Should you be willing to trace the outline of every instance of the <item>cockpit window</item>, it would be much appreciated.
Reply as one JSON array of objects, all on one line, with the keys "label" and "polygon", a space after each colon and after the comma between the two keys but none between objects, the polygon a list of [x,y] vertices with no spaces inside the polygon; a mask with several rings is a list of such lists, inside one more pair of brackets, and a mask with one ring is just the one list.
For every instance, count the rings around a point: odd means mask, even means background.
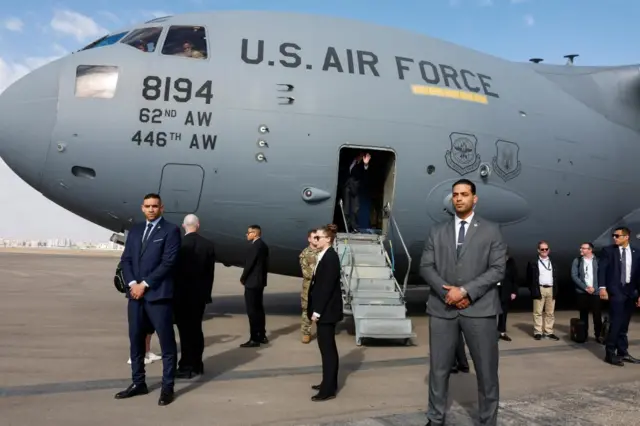
[{"label": "cockpit window", "polygon": [[109,99],[114,97],[117,86],[118,78],[118,66],[88,65],[81,65],[77,67],[76,73],[75,96],[83,98],[100,98]]},{"label": "cockpit window", "polygon": [[201,59],[207,59],[207,47],[206,32],[203,27],[185,26],[171,26],[167,34],[162,50],[162,54],[169,55]]},{"label": "cockpit window", "polygon": [[127,31],[119,33],[105,36],[91,43],[85,47],[80,50],[84,50],[111,45],[116,43],[126,35]]},{"label": "cockpit window", "polygon": [[162,32],[162,27],[148,27],[135,30],[130,33],[121,42],[144,52],[154,52],[156,48],[158,40]]}]

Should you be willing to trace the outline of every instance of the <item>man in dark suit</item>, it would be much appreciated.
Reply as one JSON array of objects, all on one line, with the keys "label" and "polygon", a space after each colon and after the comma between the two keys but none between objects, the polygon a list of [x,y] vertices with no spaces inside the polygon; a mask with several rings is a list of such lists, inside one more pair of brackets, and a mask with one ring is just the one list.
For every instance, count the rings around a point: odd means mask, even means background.
[{"label": "man in dark suit", "polygon": [[161,346],[163,366],[162,387],[158,405],[168,405],[173,401],[176,354],[177,350],[173,325],[173,301],[174,291],[173,270],[181,242],[180,228],[162,218],[163,206],[159,194],[149,194],[144,197],[142,209],[147,221],[133,225],[128,234],[121,260],[123,275],[131,290],[127,295],[131,366],[133,383],[125,390],[116,394],[115,399],[122,399],[148,393],[145,378],[144,358],[145,354],[145,339],[151,324],[156,331]]},{"label": "man in dark suit", "polygon": [[269,250],[268,246],[261,237],[261,229],[259,225],[253,225],[248,228],[246,236],[250,244],[245,265],[240,281],[244,287],[244,293],[245,303],[250,325],[250,337],[248,341],[240,345],[240,347],[258,347],[262,344],[267,344],[268,340],[266,336],[266,321],[263,303],[263,297],[264,289],[267,285],[267,281]]},{"label": "man in dark suit", "polygon": [[609,309],[610,327],[608,336],[605,343],[606,347],[605,362],[618,366],[622,366],[626,363],[639,364],[640,360],[631,356],[628,351],[628,340],[627,336],[630,320],[635,307],[640,305],[640,300],[638,295],[640,291],[640,253],[629,244],[630,230],[625,227],[617,227],[613,234],[614,244],[603,249],[599,259],[599,273],[600,297],[604,300],[609,300]]},{"label": "man in dark suit", "polygon": [[343,195],[345,214],[348,228],[347,232],[353,231],[357,232],[358,225],[357,216],[359,208],[359,197],[364,183],[366,183],[366,175],[371,157],[369,153],[361,153],[350,163],[348,170],[348,177],[345,183]]},{"label": "man in dark suit", "polygon": [[426,242],[421,260],[420,274],[430,287],[427,313],[430,317],[429,326],[429,343],[430,353],[428,425],[444,425],[448,393],[448,384],[461,329],[471,354],[477,375],[480,426],[497,426],[499,395],[498,363],[499,357],[496,325],[497,317],[501,312],[497,284],[505,275],[506,249],[499,227],[495,224],[478,217],[473,211],[478,199],[475,184],[467,179],[461,179],[452,185],[452,200],[456,215],[450,220],[432,227]]},{"label": "man in dark suit", "polygon": [[498,283],[499,295],[501,303],[501,308],[502,312],[498,318],[498,330],[500,339],[506,341],[511,341],[512,339],[508,336],[506,332],[507,316],[510,303],[517,298],[517,271],[514,259],[510,257],[507,252],[507,259],[505,269],[505,277]]},{"label": "man in dark suit", "polygon": [[206,304],[211,302],[211,295],[214,278],[215,264],[215,253],[213,244],[206,238],[198,234],[199,220],[197,216],[190,214],[183,219],[183,227],[185,231],[178,257],[175,279],[176,283],[175,296],[175,321],[179,332],[181,349],[181,356],[178,366],[177,378],[191,378],[204,372],[202,359],[204,348],[204,338],[202,328],[202,322]]}]

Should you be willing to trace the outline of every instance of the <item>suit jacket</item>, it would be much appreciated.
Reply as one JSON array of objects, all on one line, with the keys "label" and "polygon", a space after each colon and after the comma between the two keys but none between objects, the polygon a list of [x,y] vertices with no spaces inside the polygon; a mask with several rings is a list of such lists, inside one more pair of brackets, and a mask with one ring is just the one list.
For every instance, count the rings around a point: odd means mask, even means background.
[{"label": "suit jacket", "polygon": [[599,283],[600,287],[605,287],[610,298],[615,298],[621,296],[636,297],[640,289],[640,252],[630,245],[632,262],[631,268],[631,279],[628,285],[623,286],[621,282],[621,258],[618,246],[613,245],[603,248],[599,258]]},{"label": "suit jacket", "polygon": [[329,247],[322,257],[316,268],[315,274],[313,275],[308,292],[308,300],[307,315],[310,320],[314,312],[318,313],[320,316],[318,323],[330,323],[334,324],[343,320],[343,307],[341,283],[341,269],[340,258],[333,247]]},{"label": "suit jacket", "polygon": [[[526,279],[527,285],[530,289],[531,297],[534,299],[541,299],[541,295],[539,279],[540,269],[540,258],[536,256],[535,260],[530,260],[527,265]],[[552,269],[552,274],[553,284],[552,291],[554,300],[557,295],[559,286],[558,285],[557,266],[550,256],[549,259]]]},{"label": "suit jacket", "polygon": [[[585,279],[585,274],[584,270],[583,263],[584,258],[581,256],[574,259],[572,263],[571,276],[578,294],[587,294],[587,285]],[[598,278],[599,270],[598,263],[598,259],[593,255],[592,260],[593,269],[591,273],[593,280],[593,286],[595,290],[594,296],[595,294],[596,296],[599,289]]]},{"label": "suit jacket", "polygon": [[[455,222],[453,218],[432,228],[425,244],[421,260],[420,273],[430,288],[430,294],[427,306],[427,314],[443,318],[454,318],[460,315],[470,317],[487,317],[497,315],[502,312],[496,283],[504,279],[507,247],[504,242],[499,227],[495,224],[482,218],[475,214],[466,232],[465,241],[461,248],[460,257],[456,256]],[[464,287],[471,302],[467,308],[460,310],[445,303],[446,292],[444,285]]]},{"label": "suit jacket", "polygon": [[268,261],[269,257],[269,248],[262,238],[259,238],[250,244],[249,250],[247,255],[244,269],[240,279],[241,283],[247,288],[252,289],[263,288],[267,286]]},{"label": "suit jacket", "polygon": [[[121,265],[126,285],[133,280],[140,284],[143,280],[149,285],[144,294],[143,298],[148,301],[154,301],[168,299],[172,299],[174,295],[174,280],[173,271],[181,242],[181,236],[179,228],[175,225],[161,218],[149,236],[146,245],[142,248],[142,239],[146,226],[146,221],[133,225],[128,234],[125,244],[125,248],[121,258]],[[131,297],[128,291],[125,296]]]},{"label": "suit jacket", "polygon": [[185,235],[182,240],[182,244],[179,251],[177,266],[175,269],[175,280],[176,284],[175,293],[175,301],[196,302],[210,303],[215,269],[215,252],[213,243],[198,233],[193,232]]},{"label": "suit jacket", "polygon": [[499,294],[501,302],[509,302],[511,299],[511,294],[517,294],[518,287],[517,284],[517,271],[514,259],[510,257],[506,260],[505,269],[505,274],[504,278],[500,281],[500,285],[498,287]]}]

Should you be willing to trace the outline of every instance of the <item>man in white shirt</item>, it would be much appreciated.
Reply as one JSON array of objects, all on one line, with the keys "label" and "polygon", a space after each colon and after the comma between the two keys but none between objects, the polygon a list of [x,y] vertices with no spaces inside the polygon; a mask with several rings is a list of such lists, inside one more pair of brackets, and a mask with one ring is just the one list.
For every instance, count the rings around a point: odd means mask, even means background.
[{"label": "man in white shirt", "polygon": [[594,338],[599,343],[603,343],[600,336],[602,327],[601,306],[601,301],[599,296],[598,273],[598,260],[593,253],[593,245],[589,242],[581,243],[580,250],[581,256],[575,259],[572,264],[572,279],[575,285],[577,296],[577,303],[580,314],[580,319],[584,322],[587,335],[589,328],[589,312],[592,311],[594,330]]},{"label": "man in white shirt", "polygon": [[550,251],[549,244],[545,241],[538,242],[538,255],[536,259],[528,262],[527,269],[527,283],[529,287],[533,301],[534,340],[546,338],[556,341],[560,339],[553,332],[555,320],[554,312],[555,310],[555,301],[558,289],[558,281],[556,277],[556,268],[549,256]]}]

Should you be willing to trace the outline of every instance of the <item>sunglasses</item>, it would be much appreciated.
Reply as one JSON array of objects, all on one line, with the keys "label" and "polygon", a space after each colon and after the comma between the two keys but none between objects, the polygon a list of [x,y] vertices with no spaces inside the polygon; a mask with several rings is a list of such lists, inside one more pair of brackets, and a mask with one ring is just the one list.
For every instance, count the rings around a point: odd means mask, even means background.
[{"label": "sunglasses", "polygon": [[545,252],[549,250],[549,248],[541,248],[538,250]]}]

